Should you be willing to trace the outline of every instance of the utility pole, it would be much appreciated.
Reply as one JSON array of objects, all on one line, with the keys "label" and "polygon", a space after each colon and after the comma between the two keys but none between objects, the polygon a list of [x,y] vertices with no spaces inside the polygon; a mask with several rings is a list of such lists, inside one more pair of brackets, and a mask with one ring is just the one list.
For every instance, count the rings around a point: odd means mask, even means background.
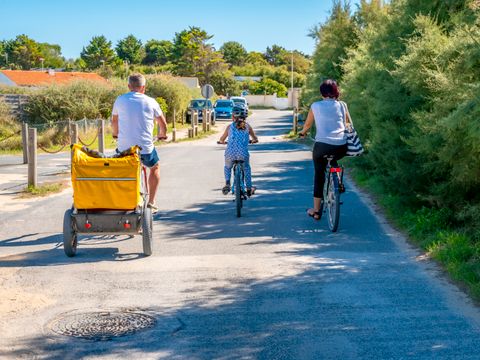
[{"label": "utility pole", "polygon": [[293,56],[294,54],[292,50],[291,55],[291,95],[292,107],[294,107],[294,78],[293,65],[294,67]]}]

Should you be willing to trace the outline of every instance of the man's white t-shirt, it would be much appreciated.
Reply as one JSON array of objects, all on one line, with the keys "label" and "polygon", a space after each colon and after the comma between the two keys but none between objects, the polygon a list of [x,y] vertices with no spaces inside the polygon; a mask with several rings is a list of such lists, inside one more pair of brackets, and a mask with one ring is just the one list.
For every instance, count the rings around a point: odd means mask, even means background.
[{"label": "man's white t-shirt", "polygon": [[154,121],[155,117],[159,117],[163,114],[158,102],[154,99],[144,94],[136,92],[129,92],[117,98],[113,106],[112,115],[118,115],[118,150],[123,151],[128,149],[132,146],[137,145],[142,147],[141,154],[146,154],[151,153],[154,149],[153,138]]}]

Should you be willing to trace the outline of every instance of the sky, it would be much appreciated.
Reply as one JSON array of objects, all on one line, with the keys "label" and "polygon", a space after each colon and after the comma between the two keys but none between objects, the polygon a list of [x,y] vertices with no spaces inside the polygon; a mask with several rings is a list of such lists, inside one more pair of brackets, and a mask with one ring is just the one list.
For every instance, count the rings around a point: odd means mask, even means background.
[{"label": "sky", "polygon": [[[307,36],[309,29],[328,18],[333,0],[239,0],[229,1],[211,0],[207,1],[179,0],[144,0],[140,1],[112,0],[82,0],[78,1],[60,0],[0,0],[0,40],[12,39],[21,34],[25,34],[39,42],[46,42],[61,45],[62,53],[66,58],[78,58],[82,48],[87,45],[93,36],[104,35],[115,46],[118,41],[131,33],[144,43],[151,39],[172,40],[175,34],[191,26],[198,26],[214,36],[211,41],[217,49],[226,41],[238,41],[249,51],[257,51],[264,52],[267,46],[277,44],[289,50],[298,50],[312,55],[315,44],[314,40]],[[359,1],[353,0],[353,5]]]}]

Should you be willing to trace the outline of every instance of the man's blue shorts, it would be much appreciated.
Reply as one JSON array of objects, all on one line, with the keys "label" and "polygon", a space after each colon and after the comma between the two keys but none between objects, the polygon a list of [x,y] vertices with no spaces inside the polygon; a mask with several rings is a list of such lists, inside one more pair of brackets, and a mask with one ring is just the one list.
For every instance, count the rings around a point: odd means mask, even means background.
[{"label": "man's blue shorts", "polygon": [[155,148],[154,149],[151,153],[145,154],[141,154],[141,161],[145,166],[150,168],[156,165],[159,161],[159,157]]}]

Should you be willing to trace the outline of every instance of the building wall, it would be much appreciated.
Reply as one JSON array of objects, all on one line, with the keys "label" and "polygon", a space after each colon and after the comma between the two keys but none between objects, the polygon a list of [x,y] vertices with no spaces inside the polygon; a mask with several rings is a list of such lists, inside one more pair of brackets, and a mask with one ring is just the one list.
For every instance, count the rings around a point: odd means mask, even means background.
[{"label": "building wall", "polygon": [[293,92],[289,89],[287,98],[279,98],[276,94],[272,95],[246,95],[245,97],[250,107],[251,106],[272,107],[276,109],[281,110],[296,107],[298,108],[298,102],[300,94],[300,88],[294,88]]}]

